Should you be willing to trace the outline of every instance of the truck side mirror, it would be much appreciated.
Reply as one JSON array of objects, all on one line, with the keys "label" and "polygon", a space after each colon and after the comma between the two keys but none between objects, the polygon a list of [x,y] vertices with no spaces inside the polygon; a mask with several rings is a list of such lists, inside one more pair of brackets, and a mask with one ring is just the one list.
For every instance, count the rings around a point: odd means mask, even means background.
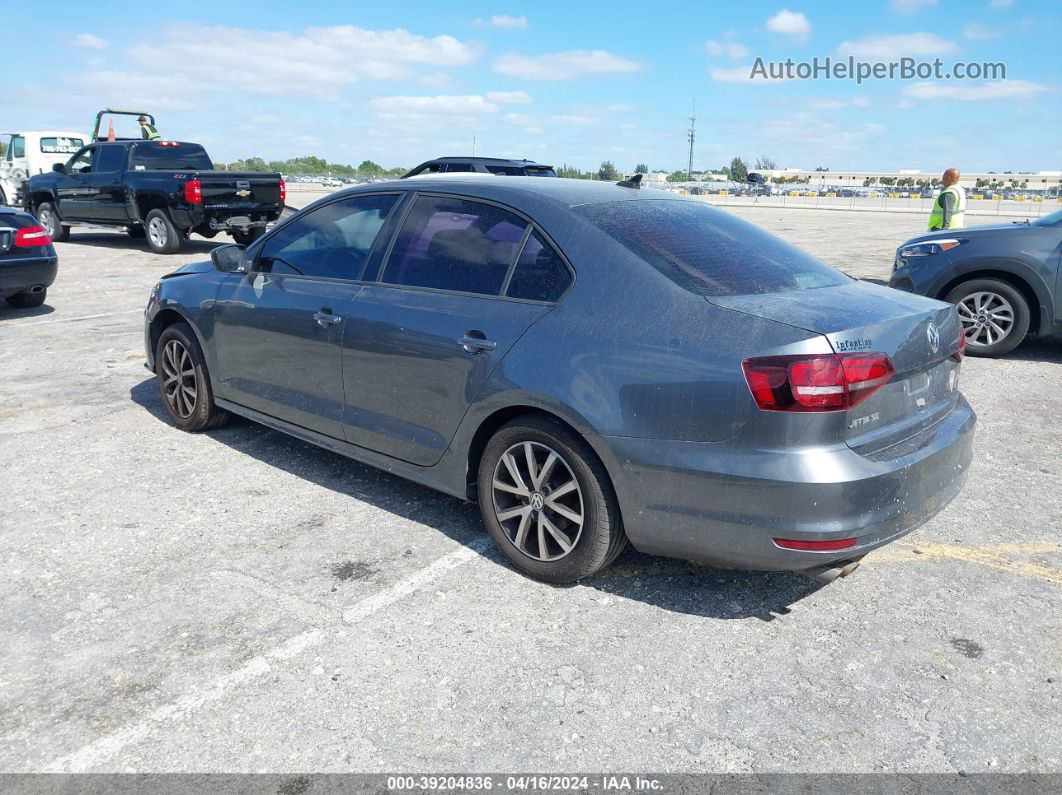
[{"label": "truck side mirror", "polygon": [[236,244],[229,244],[213,249],[210,256],[214,267],[221,272],[234,273],[248,273],[249,265],[243,246]]},{"label": "truck side mirror", "polygon": [[61,163],[55,163],[52,167],[52,171],[60,173],[66,173],[66,169],[65,164]]}]

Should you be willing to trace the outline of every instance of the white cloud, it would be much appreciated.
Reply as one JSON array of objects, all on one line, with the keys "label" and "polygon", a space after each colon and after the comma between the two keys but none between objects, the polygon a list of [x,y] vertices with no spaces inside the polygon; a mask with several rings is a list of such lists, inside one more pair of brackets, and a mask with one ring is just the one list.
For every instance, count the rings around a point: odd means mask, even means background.
[{"label": "white cloud", "polygon": [[494,64],[494,69],[497,73],[528,79],[557,80],[571,79],[585,76],[634,72],[641,68],[641,64],[603,50],[574,50],[564,52],[531,56],[512,53],[501,56]]},{"label": "white cloud", "polygon": [[857,96],[847,100],[841,99],[814,99],[809,102],[811,108],[819,110],[837,110],[847,108],[863,108],[871,106],[871,102],[867,97]]},{"label": "white cloud", "polygon": [[748,83],[754,85],[768,85],[787,81],[785,77],[779,78],[752,76],[753,65],[743,65],[729,68],[715,67],[709,68],[709,75],[713,81],[728,83]]},{"label": "white cloud", "polygon": [[329,96],[339,87],[364,78],[375,80],[415,78],[417,66],[443,67],[465,65],[476,59],[482,50],[478,45],[467,44],[447,35],[425,37],[402,30],[368,30],[349,25],[308,28],[301,33],[250,30],[241,28],[189,26],[171,28],[162,40],[133,45],[128,52],[134,62],[155,68],[160,64],[191,64],[202,82],[258,94],[291,94]]},{"label": "white cloud", "polygon": [[926,7],[937,5],[938,0],[890,0],[889,7],[895,12],[902,14],[912,14]]},{"label": "white cloud", "polygon": [[107,41],[91,33],[80,33],[73,37],[72,42],[75,46],[90,49],[105,49],[109,46]]},{"label": "white cloud", "polygon": [[902,92],[905,96],[916,99],[932,100],[937,99],[950,99],[962,101],[980,101],[1002,99],[1028,99],[1048,90],[1047,86],[1025,80],[1001,80],[981,83],[957,82],[946,83],[930,82],[922,82],[906,86]]},{"label": "white cloud", "polygon": [[773,33],[802,37],[808,35],[811,30],[811,24],[806,16],[801,12],[794,12],[784,8],[766,21],[766,28]]},{"label": "white cloud", "polygon": [[500,28],[505,28],[526,29],[528,25],[527,17],[522,15],[518,17],[503,15],[495,15],[490,17],[490,23],[493,27]]},{"label": "white cloud", "polygon": [[1011,6],[1014,0],[990,0],[989,7],[995,9],[1003,9],[1007,8]]},{"label": "white cloud", "polygon": [[736,42],[723,41],[723,43],[714,39],[707,41],[706,48],[711,55],[725,55],[734,59],[744,58],[748,53],[747,47]]},{"label": "white cloud", "polygon": [[968,39],[975,40],[987,40],[996,38],[1000,35],[999,31],[977,23],[971,23],[963,29],[963,36]]},{"label": "white cloud", "polygon": [[438,71],[423,75],[419,80],[421,84],[434,88],[439,88],[443,89],[452,87],[456,82],[452,76],[445,72]]},{"label": "white cloud", "polygon": [[401,96],[381,97],[370,100],[368,104],[370,108],[385,118],[410,117],[466,116],[497,112],[498,106],[479,95],[438,95],[434,96]]},{"label": "white cloud", "polygon": [[[190,110],[196,107],[195,99],[201,90],[201,81],[181,72],[131,72],[111,70],[98,70],[79,74],[72,81],[88,94],[105,100],[104,106],[115,107],[140,106],[170,110]],[[106,97],[115,97],[110,86],[120,86],[120,101]]]},{"label": "white cloud", "polygon": [[843,41],[838,48],[838,55],[870,60],[885,61],[895,60],[904,56],[935,56],[953,53],[957,48],[953,42],[931,33],[921,32],[917,33],[871,36],[851,41]]},{"label": "white cloud", "polygon": [[529,103],[533,100],[530,95],[523,91],[513,91],[509,92],[488,92],[485,97],[489,102],[500,104],[524,104]]}]

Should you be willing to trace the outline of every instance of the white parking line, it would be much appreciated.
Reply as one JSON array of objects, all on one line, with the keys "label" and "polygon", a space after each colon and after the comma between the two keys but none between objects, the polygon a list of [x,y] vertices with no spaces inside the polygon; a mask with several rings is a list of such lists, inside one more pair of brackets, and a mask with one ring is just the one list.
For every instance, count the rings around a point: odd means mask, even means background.
[{"label": "white parking line", "polygon": [[122,311],[81,316],[56,318],[52,319],[32,320],[18,325],[23,326],[38,325],[65,322],[74,322],[94,319],[136,313],[143,313],[144,309],[131,309]]},{"label": "white parking line", "polygon": [[[324,631],[314,628],[296,635],[249,661],[240,668],[157,709],[139,721],[98,739],[67,755],[53,761],[44,768],[47,773],[71,773],[88,771],[164,724],[180,720],[193,714],[206,704],[218,701],[232,688],[265,675],[271,670],[270,662],[291,659],[316,646],[328,637]],[[431,564],[379,593],[366,597],[343,612],[343,619],[346,624],[354,624],[424,588],[454,569],[482,554],[489,545],[489,537],[479,538],[440,558]]]}]

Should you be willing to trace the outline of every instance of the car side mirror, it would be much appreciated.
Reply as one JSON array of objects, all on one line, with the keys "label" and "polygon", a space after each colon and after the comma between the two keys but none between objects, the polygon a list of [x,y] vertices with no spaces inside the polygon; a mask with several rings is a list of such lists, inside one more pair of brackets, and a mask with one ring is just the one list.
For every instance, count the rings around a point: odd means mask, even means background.
[{"label": "car side mirror", "polygon": [[218,271],[229,273],[249,273],[250,265],[243,246],[236,244],[227,244],[211,250],[211,259],[214,266]]},{"label": "car side mirror", "polygon": [[66,174],[66,169],[65,164],[61,163],[56,163],[51,167],[54,172]]}]

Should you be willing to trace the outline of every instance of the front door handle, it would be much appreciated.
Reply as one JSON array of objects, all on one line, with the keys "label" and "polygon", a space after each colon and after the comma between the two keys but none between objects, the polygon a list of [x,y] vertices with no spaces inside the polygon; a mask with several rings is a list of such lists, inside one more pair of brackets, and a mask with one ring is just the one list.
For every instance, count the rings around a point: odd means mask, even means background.
[{"label": "front door handle", "polygon": [[319,311],[314,313],[313,317],[320,326],[324,328],[327,328],[340,322],[342,318],[328,311]]},{"label": "front door handle", "polygon": [[458,344],[468,353],[477,353],[483,351],[496,350],[497,344],[495,341],[476,336],[464,335],[457,340]]}]

